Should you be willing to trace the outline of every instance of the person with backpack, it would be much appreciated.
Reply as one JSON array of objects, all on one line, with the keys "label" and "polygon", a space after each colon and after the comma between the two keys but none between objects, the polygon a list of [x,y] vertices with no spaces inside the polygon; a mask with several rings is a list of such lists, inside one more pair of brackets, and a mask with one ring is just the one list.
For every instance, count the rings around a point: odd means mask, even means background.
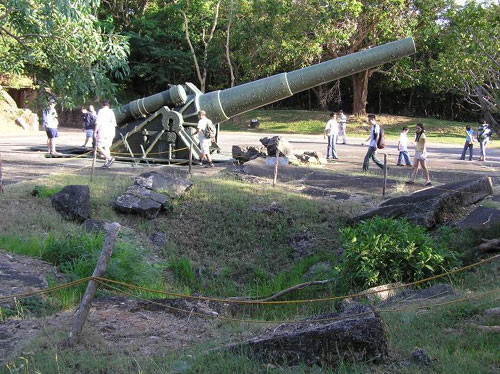
[{"label": "person with backpack", "polygon": [[409,184],[413,184],[417,174],[419,165],[420,164],[424,172],[426,179],[425,186],[431,186],[430,176],[429,171],[426,164],[427,155],[426,140],[424,125],[420,123],[416,125],[415,148],[414,166],[412,178],[405,183]]},{"label": "person with backpack", "polygon": [[479,159],[477,160],[481,161],[485,161],[486,151],[486,147],[489,141],[492,134],[492,130],[489,127],[488,122],[487,124],[485,120],[483,120],[483,122],[478,129],[477,135],[477,139],[480,145],[480,151],[481,155]]},{"label": "person with backpack", "polygon": [[84,107],[81,107],[82,118],[83,122],[83,130],[86,134],[86,138],[82,148],[87,148],[87,144],[92,140],[90,139],[94,139],[94,133],[96,121],[97,118],[92,111],[88,110]]},{"label": "person with backpack", "polygon": [[199,119],[196,131],[193,135],[199,134],[200,147],[201,151],[199,164],[203,166],[203,161],[206,156],[208,163],[205,167],[209,168],[214,167],[210,154],[210,144],[214,141],[216,132],[215,127],[210,119],[206,117],[206,113],[203,109],[198,112],[198,119]]},{"label": "person with backpack", "polygon": [[384,135],[383,131],[376,121],[376,116],[373,114],[368,114],[368,121],[371,125],[370,135],[362,145],[364,145],[368,142],[369,147],[364,159],[363,166],[363,171],[368,171],[370,158],[382,169],[384,169],[384,165],[377,157],[376,153],[377,149],[381,149],[385,147],[385,142]]}]

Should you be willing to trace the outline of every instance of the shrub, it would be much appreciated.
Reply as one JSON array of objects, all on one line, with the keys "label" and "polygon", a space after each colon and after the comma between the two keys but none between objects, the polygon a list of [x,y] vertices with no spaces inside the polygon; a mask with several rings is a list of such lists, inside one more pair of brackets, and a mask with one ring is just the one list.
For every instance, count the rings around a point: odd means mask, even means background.
[{"label": "shrub", "polygon": [[351,288],[356,287],[364,288],[392,282],[411,282],[445,272],[459,264],[457,253],[437,244],[432,238],[422,227],[416,226],[403,219],[385,219],[377,217],[368,221],[339,230],[345,249],[342,259],[343,264],[340,273],[343,282]]}]

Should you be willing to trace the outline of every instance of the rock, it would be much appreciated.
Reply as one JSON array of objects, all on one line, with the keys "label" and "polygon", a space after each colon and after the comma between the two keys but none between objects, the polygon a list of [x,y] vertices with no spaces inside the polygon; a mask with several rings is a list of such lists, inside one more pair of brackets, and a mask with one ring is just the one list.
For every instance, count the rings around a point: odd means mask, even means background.
[{"label": "rock", "polygon": [[162,174],[158,172],[153,171],[147,172],[140,175],[136,178],[135,184],[160,193],[166,194],[172,198],[177,198],[181,196],[190,189],[192,188],[193,184],[189,179]]},{"label": "rock", "polygon": [[262,207],[254,206],[249,209],[254,212],[273,214],[275,213],[278,214],[285,214],[286,210],[283,208],[281,206],[278,202],[273,201],[269,206],[270,207]]},{"label": "rock", "polygon": [[164,247],[167,244],[168,240],[166,233],[159,231],[155,231],[157,232],[152,233],[150,237],[151,242],[156,245],[160,247]]},{"label": "rock", "polygon": [[432,228],[439,224],[446,222],[457,208],[471,205],[485,198],[493,193],[492,182],[490,176],[477,179],[447,184],[438,187],[434,187],[419,191],[407,196],[390,199],[384,202],[377,208],[354,218],[353,221],[357,222],[377,216],[388,218],[398,218],[403,217],[416,224],[421,225],[427,228]]},{"label": "rock", "polygon": [[112,222],[102,220],[90,219],[86,219],[83,223],[82,225],[85,231],[89,233],[106,233],[108,227],[111,223]]},{"label": "rock", "polygon": [[460,228],[482,228],[487,227],[491,225],[500,223],[500,209],[491,208],[480,206],[468,214],[466,218],[459,222],[457,225]]},{"label": "rock", "polygon": [[15,109],[17,109],[17,104],[15,101],[8,93],[4,88],[0,86],[0,98],[4,100],[9,106]]},{"label": "rock", "polygon": [[424,349],[418,348],[417,348],[412,352],[411,357],[412,361],[419,366],[430,366],[431,364],[431,360]]},{"label": "rock", "polygon": [[390,298],[395,296],[403,288],[398,288],[394,289],[394,287],[400,286],[403,284],[399,282],[398,283],[394,283],[382,285],[370,288],[360,293],[366,295],[366,298],[371,301],[380,300],[384,301]]},{"label": "rock", "polygon": [[[345,312],[327,314],[313,318],[310,323],[280,325],[279,328],[271,329],[260,336],[243,343],[227,347],[231,349],[242,349],[246,351],[250,350],[255,356],[267,363],[293,365],[303,362],[309,365],[327,364],[334,366],[340,362],[347,361],[355,362],[368,360],[382,361],[388,356],[387,331],[385,324],[378,313],[373,308],[358,304],[350,306]],[[315,322],[319,319],[330,319],[323,322]]]},{"label": "rock", "polygon": [[22,115],[15,120],[16,124],[20,126],[25,130],[33,132],[38,130],[39,124],[38,116],[32,112],[28,109],[25,109]]},{"label": "rock", "polygon": [[140,215],[150,219],[154,219],[165,206],[161,203],[145,196],[143,197],[133,194],[129,194],[127,193],[122,195],[117,198],[114,204],[114,208],[118,211],[124,213],[131,213]]},{"label": "rock", "polygon": [[500,318],[500,307],[495,307],[497,308],[493,308],[485,310],[484,313],[486,316],[494,318]]},{"label": "rock", "polygon": [[306,257],[311,254],[310,248],[314,245],[316,241],[314,237],[311,233],[307,232],[308,233],[293,235],[289,240],[290,245],[295,249],[294,254],[294,260],[298,260]]},{"label": "rock", "polygon": [[67,185],[62,190],[51,197],[51,201],[54,208],[62,214],[66,218],[82,222],[88,218],[90,214],[90,193],[88,185]]},{"label": "rock", "polygon": [[293,150],[289,142],[281,137],[279,136],[275,136],[271,138],[265,137],[259,140],[266,147],[268,155],[274,156],[276,155],[276,151],[278,148],[280,152],[280,156],[282,155],[288,158],[295,158]]},{"label": "rock", "polygon": [[249,161],[258,157],[266,157],[267,153],[266,148],[263,146],[239,145],[232,145],[232,157],[242,163]]},{"label": "rock", "polygon": [[445,297],[458,295],[457,290],[448,284],[443,284],[439,283],[424,289],[404,289],[397,292],[395,296],[389,297],[384,304],[389,304],[412,301],[422,299],[435,299]]}]

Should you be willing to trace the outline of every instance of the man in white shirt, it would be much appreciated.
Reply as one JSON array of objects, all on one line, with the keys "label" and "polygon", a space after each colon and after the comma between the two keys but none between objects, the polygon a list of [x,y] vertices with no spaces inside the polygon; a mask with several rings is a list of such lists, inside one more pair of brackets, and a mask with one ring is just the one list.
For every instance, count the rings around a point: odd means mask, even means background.
[{"label": "man in white shirt", "polygon": [[58,136],[58,116],[55,107],[56,103],[53,99],[49,99],[49,106],[43,110],[42,115],[42,123],[47,135],[48,140],[47,141],[48,151],[50,155],[59,155],[56,151],[56,139]]},{"label": "man in white shirt", "polygon": [[362,145],[369,141],[369,147],[364,159],[363,166],[363,171],[368,171],[370,158],[382,169],[384,169],[384,164],[377,158],[376,154],[377,146],[380,135],[380,127],[377,123],[374,114],[368,114],[368,121],[371,125],[370,135]]},{"label": "man in white shirt", "polygon": [[346,129],[347,118],[345,114],[344,114],[342,110],[340,110],[339,113],[339,141],[341,136],[342,138],[343,136],[343,144],[347,144],[347,140]]},{"label": "man in white shirt", "polygon": [[199,119],[196,131],[193,135],[199,134],[199,139],[201,152],[200,157],[200,165],[203,165],[203,161],[206,156],[208,163],[205,167],[214,167],[210,154],[210,146],[213,140],[213,139],[207,136],[206,133],[207,126],[213,126],[211,120],[206,117],[206,113],[203,109],[198,112],[198,119]]},{"label": "man in white shirt", "polygon": [[[335,113],[332,112],[330,115],[330,119],[327,121],[324,132],[324,137],[327,137],[328,141],[327,150],[327,160],[338,159],[337,154],[336,147],[336,143],[338,135],[339,129],[337,121],[337,117]],[[330,156],[330,151],[331,153],[331,159]]]},{"label": "man in white shirt", "polygon": [[95,130],[94,135],[96,139],[97,149],[105,158],[105,164],[101,167],[109,168],[115,160],[112,156],[111,158],[110,150],[113,140],[115,136],[116,120],[114,113],[110,108],[109,101],[105,100],[102,103],[103,107],[97,112],[96,126]]},{"label": "man in white shirt", "polygon": [[398,146],[399,154],[397,164],[399,166],[403,166],[402,161],[403,157],[405,161],[405,162],[407,166],[412,166],[412,164],[410,158],[408,154],[408,141],[407,134],[409,130],[408,126],[404,126],[400,135]]}]

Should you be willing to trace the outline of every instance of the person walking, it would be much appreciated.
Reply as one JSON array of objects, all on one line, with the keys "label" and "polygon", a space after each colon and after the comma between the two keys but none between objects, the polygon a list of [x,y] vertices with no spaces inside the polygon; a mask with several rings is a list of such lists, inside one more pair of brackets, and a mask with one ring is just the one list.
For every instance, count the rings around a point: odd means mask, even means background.
[{"label": "person walking", "polygon": [[418,170],[420,164],[424,172],[426,179],[425,186],[431,186],[432,184],[430,178],[429,171],[426,164],[427,155],[426,138],[425,132],[424,125],[420,123],[416,124],[415,149],[414,166],[413,173],[411,179],[406,182],[408,184],[413,184],[417,174]]},{"label": "person walking", "polygon": [[198,112],[198,119],[199,119],[196,131],[193,135],[199,134],[199,139],[201,152],[200,157],[200,165],[204,165],[202,164],[205,157],[209,163],[204,167],[214,167],[210,154],[210,147],[215,135],[211,130],[213,127],[212,121],[206,117],[206,113],[203,109]]},{"label": "person walking", "polygon": [[474,132],[474,131],[470,126],[466,126],[466,138],[463,150],[461,155],[460,160],[465,160],[465,155],[468,148],[469,151],[469,161],[472,161],[473,153]]},{"label": "person walking", "polygon": [[342,145],[343,144],[347,144],[347,133],[346,135],[347,118],[345,114],[344,114],[342,110],[340,110],[339,113],[338,122],[339,120],[339,135],[338,137],[339,141],[341,136],[343,139]]},{"label": "person walking", "polygon": [[374,161],[376,165],[383,169],[384,169],[384,164],[378,159],[376,154],[377,146],[381,132],[380,127],[376,121],[376,116],[373,114],[368,114],[368,121],[371,125],[370,136],[361,145],[365,145],[367,142],[369,147],[364,159],[363,166],[363,171],[368,171],[369,167],[369,163],[370,157]]},{"label": "person walking", "polygon": [[492,134],[492,130],[489,127],[489,125],[484,119],[483,122],[478,129],[477,135],[477,139],[480,145],[480,152],[481,154],[478,160],[481,161],[485,161],[486,153],[486,148]]},{"label": "person walking", "polygon": [[93,111],[88,110],[84,107],[81,107],[82,118],[83,124],[83,130],[86,134],[86,138],[82,148],[86,148],[88,143],[92,140],[94,139],[94,133],[96,120],[96,116],[91,112]]},{"label": "person walking", "polygon": [[[324,131],[324,137],[326,137],[328,141],[327,150],[327,160],[338,159],[336,147],[336,143],[339,131],[339,128],[336,115],[333,111],[330,115],[330,118],[327,122]],[[331,157],[329,156],[331,152]]]},{"label": "person walking", "polygon": [[42,111],[42,124],[46,132],[47,138],[48,138],[47,142],[48,150],[50,156],[56,156],[60,154],[56,150],[56,139],[58,136],[58,116],[55,107],[56,104],[54,99],[49,99],[49,106]]},{"label": "person walking", "polygon": [[403,157],[407,166],[412,166],[412,164],[410,158],[408,154],[408,141],[407,134],[409,130],[409,127],[405,126],[404,126],[401,133],[400,134],[398,145],[398,149],[399,153],[397,164],[399,166],[403,166],[402,161]]},{"label": "person walking", "polygon": [[105,157],[105,162],[102,168],[109,168],[116,159],[111,156],[110,149],[115,136],[116,120],[114,112],[110,108],[109,100],[104,100],[102,103],[103,107],[98,111],[97,115],[95,131],[94,135],[96,139],[97,150]]}]

